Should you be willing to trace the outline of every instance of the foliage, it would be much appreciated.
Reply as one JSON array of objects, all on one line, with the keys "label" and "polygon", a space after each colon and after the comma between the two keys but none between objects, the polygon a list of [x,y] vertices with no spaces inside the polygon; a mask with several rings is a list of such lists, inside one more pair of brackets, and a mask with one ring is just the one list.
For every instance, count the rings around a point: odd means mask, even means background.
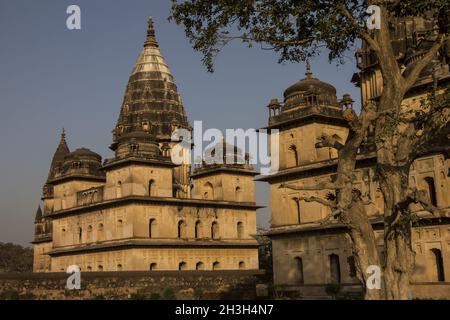
[{"label": "foliage", "polygon": [[199,288],[195,288],[193,294],[193,299],[196,300],[202,300],[204,296],[204,294],[203,290]]},{"label": "foliage", "polygon": [[170,287],[165,287],[167,288],[164,288],[162,296],[164,300],[176,300],[176,296],[175,295],[174,289]]},{"label": "foliage", "polygon": [[259,226],[257,229],[257,233],[255,237],[258,242],[259,246],[258,251],[259,249],[259,269],[266,270],[266,274],[271,274],[273,269],[272,254],[272,243],[269,237],[264,234],[269,231],[268,230]]},{"label": "foliage", "polygon": [[[359,29],[363,27],[367,18],[366,8],[374,1],[348,0],[214,0],[199,0],[181,1],[173,0],[171,17],[176,23],[184,25],[186,35],[193,45],[194,49],[202,53],[204,63],[209,71],[213,71],[214,60],[218,53],[232,40],[240,40],[250,46],[254,43],[258,43],[265,49],[271,49],[279,54],[279,61],[299,62],[318,55],[323,48],[328,49],[330,61],[335,60],[342,62],[346,52],[354,46],[359,37]],[[422,14],[425,9],[434,9],[440,12],[449,7],[448,0],[409,0],[407,1],[394,1],[395,4],[390,6],[397,16],[406,16],[412,14]],[[349,22],[347,12],[353,17],[354,22]]]},{"label": "foliage", "polygon": [[161,295],[158,293],[152,293],[150,296],[150,300],[159,300],[161,299]]},{"label": "foliage", "polygon": [[146,296],[144,294],[138,293],[132,293],[130,296],[130,300],[146,300]]},{"label": "foliage", "polygon": [[24,247],[10,243],[0,243],[0,272],[32,272],[33,262],[33,252],[31,248]]}]

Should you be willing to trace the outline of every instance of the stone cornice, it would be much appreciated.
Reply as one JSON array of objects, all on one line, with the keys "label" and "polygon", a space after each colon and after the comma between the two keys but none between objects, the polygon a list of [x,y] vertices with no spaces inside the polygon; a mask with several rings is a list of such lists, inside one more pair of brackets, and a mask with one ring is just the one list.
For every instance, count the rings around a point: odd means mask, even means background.
[{"label": "stone cornice", "polygon": [[169,160],[163,159],[146,159],[135,157],[126,157],[128,158],[119,159],[115,159],[107,161],[105,163],[102,168],[102,170],[106,170],[114,168],[126,166],[132,164],[144,165],[148,166],[169,167],[177,167],[177,165],[173,163]]},{"label": "stone cornice", "polygon": [[[277,173],[271,175],[263,176],[256,177],[255,181],[262,181],[266,182],[273,183],[287,176],[291,179],[295,178],[295,176],[300,176],[314,171],[321,170],[326,170],[331,171],[337,167],[338,162],[338,158],[333,159],[304,164],[297,167],[290,168],[282,170]],[[376,153],[370,153],[366,154],[361,154],[357,156],[357,166],[363,165],[365,161],[366,162],[374,161],[376,158]]]},{"label": "stone cornice", "polygon": [[[318,223],[309,223],[305,224],[296,224],[284,226],[272,227],[265,235],[272,237],[296,234],[301,233],[315,233],[322,234],[325,232],[327,233],[344,232],[348,231],[347,227],[340,223],[332,223],[325,225],[321,225]],[[425,211],[414,212],[419,216],[422,225],[414,227],[423,227],[429,225],[435,225],[442,224],[439,220],[447,221],[443,223],[450,223],[450,217],[443,218],[435,217],[431,214]],[[383,223],[383,217],[380,215],[371,218],[370,221],[375,230],[382,229]],[[440,208],[448,213],[450,210],[449,206],[446,208]]]},{"label": "stone cornice", "polygon": [[97,252],[104,251],[128,249],[143,248],[220,248],[231,248],[242,249],[251,248],[249,249],[257,248],[259,245],[256,240],[249,240],[240,242],[236,242],[215,240],[206,241],[208,240],[178,240],[172,241],[153,239],[141,240],[143,239],[128,239],[120,241],[108,243],[88,245],[84,245],[70,248],[58,248],[46,253],[51,256],[60,256],[78,253]]},{"label": "stone cornice", "polygon": [[173,198],[157,197],[139,196],[129,196],[105,201],[89,205],[81,206],[54,212],[48,215],[53,219],[57,219],[93,211],[113,207],[119,205],[124,205],[140,203],[148,204],[169,205],[181,207],[198,207],[221,208],[230,208],[246,210],[254,210],[264,208],[263,206],[259,206],[254,203],[223,201],[213,200],[193,199]]},{"label": "stone cornice", "polygon": [[49,180],[46,184],[54,185],[59,184],[61,183],[75,180],[80,181],[91,181],[106,182],[106,177],[102,176],[103,177],[98,176],[88,175],[66,175],[68,176],[63,176]]}]

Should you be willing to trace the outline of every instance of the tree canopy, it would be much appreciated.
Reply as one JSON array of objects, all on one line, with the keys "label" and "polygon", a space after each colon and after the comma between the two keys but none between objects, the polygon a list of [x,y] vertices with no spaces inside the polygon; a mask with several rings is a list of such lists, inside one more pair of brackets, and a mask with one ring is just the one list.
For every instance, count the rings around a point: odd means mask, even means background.
[{"label": "tree canopy", "polygon": [[423,15],[427,12],[432,12],[438,17],[443,31],[448,32],[449,23],[448,16],[450,5],[448,0],[365,1],[357,0],[199,0],[183,1],[173,0],[172,14],[171,18],[178,24],[184,25],[186,35],[193,44],[194,49],[203,54],[203,61],[209,71],[213,71],[214,58],[230,41],[238,39],[250,45],[257,43],[262,45],[266,49],[271,49],[279,53],[279,62],[288,61],[296,62],[303,61],[320,53],[320,49],[325,48],[329,50],[329,59],[341,62],[345,52],[354,46],[359,38],[367,41],[372,45],[376,45],[370,37],[371,33],[366,27],[366,21],[369,16],[367,9],[370,5],[385,4],[388,10],[398,17],[403,17],[411,15]]},{"label": "tree canopy", "polygon": [[33,260],[33,252],[31,248],[24,247],[10,243],[0,243],[0,272],[32,272]]}]

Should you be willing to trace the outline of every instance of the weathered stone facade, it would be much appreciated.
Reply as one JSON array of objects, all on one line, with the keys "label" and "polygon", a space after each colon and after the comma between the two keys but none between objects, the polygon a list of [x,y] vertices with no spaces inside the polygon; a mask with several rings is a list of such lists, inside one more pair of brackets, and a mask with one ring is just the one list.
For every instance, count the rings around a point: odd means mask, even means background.
[{"label": "weathered stone facade", "polygon": [[[307,77],[285,90],[283,105],[273,98],[269,106],[270,117],[268,127],[280,129],[280,170],[277,174],[260,179],[270,183],[272,222],[269,234],[273,244],[273,254],[274,284],[290,291],[295,291],[308,295],[325,294],[325,285],[334,283],[351,290],[359,290],[353,261],[351,243],[345,229],[337,223],[322,225],[318,223],[330,213],[330,209],[320,203],[300,201],[300,198],[313,196],[326,199],[330,190],[299,191],[285,186],[311,186],[334,181],[337,165],[337,152],[331,148],[316,148],[316,143],[324,133],[342,143],[346,140],[348,129],[341,112],[354,104],[349,94],[338,101],[334,87],[313,77],[308,65]],[[449,298],[450,260],[450,218],[436,219],[419,205],[415,209],[420,220],[413,230],[413,241],[416,254],[416,269],[413,277],[414,289],[421,298],[432,297]],[[430,202],[448,213],[450,205],[450,161],[445,154],[437,153],[425,154],[414,162],[410,174],[410,184],[427,192]],[[354,176],[354,188],[373,203],[367,207],[368,214],[372,219],[382,258],[384,258],[382,216],[384,203],[375,178],[376,155],[371,147],[373,141],[369,135],[360,151]],[[440,55],[437,67],[428,67],[404,100],[404,107],[410,109],[418,107],[434,85],[439,92],[450,85],[449,60]],[[361,72],[354,77],[354,81],[361,87],[362,103],[377,99],[382,89],[382,79],[376,63],[371,60],[371,54],[363,49],[358,52],[358,62]],[[412,38],[420,36],[422,31],[414,28],[424,28],[427,24],[420,21],[414,24],[407,20],[401,21],[396,34],[402,34],[393,44],[408,69],[409,58],[404,55]],[[432,291],[440,289],[440,293]]]},{"label": "weathered stone facade", "polygon": [[150,18],[146,41],[130,77],[111,146],[115,156],[102,162],[101,156],[83,147],[70,153],[64,131],[52,162],[48,179],[43,191],[43,211],[39,208],[35,221],[36,228],[34,246],[34,272],[63,272],[71,265],[78,265],[83,272],[106,271],[204,270],[258,270],[258,244],[253,236],[256,232],[256,209],[253,178],[256,174],[249,164],[202,165],[195,168],[192,174],[190,164],[175,165],[171,159],[171,151],[179,140],[171,140],[172,132],[177,129],[191,130],[172,75],[158,47],[152,22]]}]

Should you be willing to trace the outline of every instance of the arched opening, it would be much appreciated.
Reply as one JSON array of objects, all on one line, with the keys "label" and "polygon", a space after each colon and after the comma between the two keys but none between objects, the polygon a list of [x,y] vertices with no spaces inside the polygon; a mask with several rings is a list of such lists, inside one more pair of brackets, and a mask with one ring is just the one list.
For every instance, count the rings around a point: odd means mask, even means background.
[{"label": "arched opening", "polygon": [[196,265],[196,270],[202,270],[206,269],[204,267],[204,263],[202,262],[197,262]]},{"label": "arched opening", "polygon": [[301,224],[301,213],[300,202],[299,198],[295,197],[292,200],[294,201],[295,215],[296,213],[297,223],[300,224]]},{"label": "arched opening", "polygon": [[120,181],[118,181],[116,188],[116,197],[118,198],[122,197],[122,182]]},{"label": "arched opening", "polygon": [[154,196],[154,187],[155,181],[152,179],[151,179],[148,184],[148,195],[151,196],[149,197]]},{"label": "arched opening", "polygon": [[195,226],[195,238],[198,239],[202,238],[203,236],[202,228],[202,224],[201,221],[196,221]]},{"label": "arched opening", "polygon": [[289,166],[298,166],[299,164],[299,157],[297,148],[295,144],[291,144],[289,147],[290,154],[290,158],[291,160]]},{"label": "arched opening", "polygon": [[62,209],[67,209],[67,205],[66,196],[67,198],[66,194],[64,194],[61,202]]},{"label": "arched opening", "polygon": [[92,267],[91,266],[87,266],[87,271],[90,272],[92,271]]},{"label": "arched opening", "polygon": [[150,219],[149,222],[148,233],[149,231],[149,238],[152,238],[156,236],[156,220],[154,219]]},{"label": "arched opening", "polygon": [[243,200],[243,193],[241,188],[240,187],[236,187],[235,192],[235,198],[237,202],[242,202]]},{"label": "arched opening", "polygon": [[303,261],[301,257],[296,257],[294,258],[296,274],[297,277],[296,282],[299,284],[304,284],[304,280],[303,265]]},{"label": "arched opening", "polygon": [[331,254],[330,256],[329,254],[330,273],[330,277],[331,283],[338,284],[341,282],[341,274],[340,267],[339,256],[335,254]]},{"label": "arched opening", "polygon": [[187,237],[186,232],[186,224],[184,220],[180,220],[178,223],[178,238],[181,239],[185,238]]},{"label": "arched opening", "polygon": [[237,238],[240,239],[244,238],[244,226],[243,222],[238,222],[237,225]]},{"label": "arched opening", "polygon": [[185,262],[180,262],[179,265],[179,270],[181,271],[183,270],[187,270],[187,263]]},{"label": "arched opening", "polygon": [[219,237],[219,224],[217,222],[213,222],[211,226],[211,238],[214,239],[218,239]]},{"label": "arched opening", "polygon": [[348,264],[349,276],[352,278],[356,278],[357,274],[356,262],[355,261],[354,256],[349,256],[347,259]]},{"label": "arched opening", "polygon": [[101,222],[98,226],[97,235],[98,240],[100,241],[104,239],[104,227],[102,223]]},{"label": "arched opening", "polygon": [[78,227],[78,240],[81,244],[82,241],[82,238],[83,232],[81,227]]},{"label": "arched opening", "polygon": [[214,199],[214,190],[213,186],[210,182],[206,182],[203,188],[203,198],[206,199]]},{"label": "arched opening", "polygon": [[153,271],[157,269],[157,264],[155,263],[150,263],[150,268],[149,266],[150,271]]},{"label": "arched opening", "polygon": [[93,227],[90,225],[89,224],[87,231],[87,240],[88,242],[92,241],[92,235]]},{"label": "arched opening", "polygon": [[445,280],[444,265],[443,260],[442,253],[440,249],[434,248],[435,249],[431,249],[432,255],[432,271],[434,275],[433,278],[434,281],[444,282]]},{"label": "arched opening", "polygon": [[212,268],[214,270],[219,270],[220,268],[220,262],[217,261],[213,263]]},{"label": "arched opening", "polygon": [[97,271],[98,270],[99,271],[103,271],[103,266],[102,265],[98,265]]},{"label": "arched opening", "polygon": [[435,183],[434,179],[431,177],[427,177],[424,179],[427,185],[427,191],[429,198],[430,203],[434,206],[437,206],[437,200]]},{"label": "arched opening", "polygon": [[117,267],[117,271],[122,271],[123,270],[122,265],[123,264],[118,264]]},{"label": "arched opening", "polygon": [[116,236],[118,237],[122,237],[123,235],[123,222],[120,218],[117,222]]},{"label": "arched opening", "polygon": [[245,269],[245,262],[244,261],[240,261],[238,265],[238,268],[241,270]]}]

